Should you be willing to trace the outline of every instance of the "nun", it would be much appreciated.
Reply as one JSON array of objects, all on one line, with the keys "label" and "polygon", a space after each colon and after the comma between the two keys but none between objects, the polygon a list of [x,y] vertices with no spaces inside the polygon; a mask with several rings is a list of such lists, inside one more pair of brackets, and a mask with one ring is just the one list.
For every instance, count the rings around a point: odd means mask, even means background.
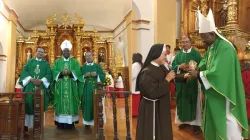
[{"label": "nun", "polygon": [[171,121],[170,102],[170,89],[169,85],[170,81],[175,80],[179,82],[185,82],[190,76],[188,73],[179,75],[175,75],[174,71],[168,71],[164,65],[166,61],[167,52],[165,44],[154,44],[151,48],[146,59],[144,64],[137,78],[136,87],[139,92],[140,90],[141,98],[139,109],[137,126],[136,135],[136,140],[173,140],[172,127]]}]

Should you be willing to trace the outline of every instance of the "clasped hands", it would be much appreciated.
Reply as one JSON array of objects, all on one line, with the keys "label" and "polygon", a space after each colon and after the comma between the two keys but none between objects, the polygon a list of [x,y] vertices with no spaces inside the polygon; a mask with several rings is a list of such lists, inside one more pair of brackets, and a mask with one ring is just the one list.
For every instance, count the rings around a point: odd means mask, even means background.
[{"label": "clasped hands", "polygon": [[86,72],[85,77],[96,77],[97,75],[97,73],[95,72]]},{"label": "clasped hands", "polygon": [[37,79],[31,78],[30,81],[36,86],[40,86],[41,85],[43,81],[41,79]]},{"label": "clasped hands", "polygon": [[66,69],[64,70],[60,73],[59,79],[60,78],[62,78],[64,76],[68,76],[73,77],[73,76],[72,72]]}]

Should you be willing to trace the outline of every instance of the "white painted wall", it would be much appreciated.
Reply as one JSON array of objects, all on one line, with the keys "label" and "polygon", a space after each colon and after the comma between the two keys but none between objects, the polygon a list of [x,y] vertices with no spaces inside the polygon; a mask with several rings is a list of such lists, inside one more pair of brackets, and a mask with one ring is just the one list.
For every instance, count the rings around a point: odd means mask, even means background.
[{"label": "white painted wall", "polygon": [[[4,8],[0,9],[3,14],[3,16],[0,12],[0,54],[5,55],[7,55],[8,47],[8,38],[9,34],[8,29],[9,29],[8,20],[4,17],[9,17],[9,14],[7,10],[3,7]],[[7,61],[0,61],[0,92],[5,92],[6,90],[6,86],[5,88],[6,84],[7,66]]]},{"label": "white painted wall", "polygon": [[148,53],[151,47],[154,43],[154,0],[146,0],[148,1],[142,0],[133,0],[133,4],[132,7],[134,12],[135,10],[136,14],[136,19],[134,20],[141,20],[139,19],[151,21],[149,25],[143,24],[142,24],[136,27],[139,28],[145,28],[150,30],[138,30],[138,52],[142,54],[143,58],[143,62],[145,60]]}]

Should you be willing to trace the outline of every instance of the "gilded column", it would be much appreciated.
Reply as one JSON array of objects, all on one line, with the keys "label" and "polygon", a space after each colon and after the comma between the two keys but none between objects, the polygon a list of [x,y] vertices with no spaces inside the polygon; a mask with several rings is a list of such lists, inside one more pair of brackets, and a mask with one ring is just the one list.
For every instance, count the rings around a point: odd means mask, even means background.
[{"label": "gilded column", "polygon": [[81,36],[76,36],[76,57],[80,65],[81,63],[82,65],[81,60],[81,55],[80,54],[81,48],[80,44]]},{"label": "gilded column", "polygon": [[18,60],[17,65],[16,73],[17,75],[15,76],[20,76],[21,71],[22,67],[22,51],[23,53],[22,49],[24,41],[22,40],[16,42],[18,42],[18,51],[16,52],[18,52],[17,56],[18,54],[18,58],[17,62]]},{"label": "gilded column", "polygon": [[112,60],[113,54],[112,53],[113,49],[112,42],[108,42],[108,52],[109,56],[108,57],[109,60],[108,63],[109,61],[108,66],[109,68],[112,64]]},{"label": "gilded column", "polygon": [[97,38],[95,37],[93,37],[93,52],[94,62],[98,63],[96,62],[98,62],[97,59],[98,52],[97,45]]},{"label": "gilded column", "polygon": [[49,44],[51,45],[50,48],[50,64],[53,65],[55,60],[55,36],[50,36],[51,43]]},{"label": "gilded column", "polygon": [[237,0],[228,0],[228,12],[227,16],[228,20],[227,21],[227,25],[239,24],[238,23],[238,4]]}]

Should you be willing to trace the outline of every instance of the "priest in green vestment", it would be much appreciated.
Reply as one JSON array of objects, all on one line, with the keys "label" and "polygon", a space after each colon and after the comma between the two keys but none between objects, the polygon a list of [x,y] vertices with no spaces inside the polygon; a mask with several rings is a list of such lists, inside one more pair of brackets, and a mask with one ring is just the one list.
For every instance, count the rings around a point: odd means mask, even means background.
[{"label": "priest in green vestment", "polygon": [[67,40],[65,40],[61,45],[61,46],[63,57],[60,58],[56,60],[53,66],[52,71],[53,79],[55,83],[54,82],[53,88],[54,86],[53,95],[53,105],[55,109],[55,124],[57,125],[57,129],[74,129],[74,125],[76,122],[77,124],[79,119],[78,115],[80,103],[80,93],[82,88],[83,82],[82,74],[80,68],[80,66],[77,60],[71,57],[70,56],[70,51],[72,47],[72,44]]},{"label": "priest in green vestment", "polygon": [[241,71],[239,62],[236,51],[233,46],[228,40],[218,33],[215,26],[213,14],[211,8],[206,18],[198,10],[199,22],[199,30],[200,36],[202,41],[209,46],[203,60],[199,63],[200,72],[196,71],[189,72],[193,78],[198,77],[203,84],[205,88],[204,96],[204,110],[202,127],[204,134],[205,140],[241,140],[243,136],[243,138],[248,138],[248,122],[246,112],[245,94],[241,75]]},{"label": "priest in green vestment", "polygon": [[[101,66],[93,61],[93,55],[90,51],[85,54],[85,58],[87,62],[81,67],[81,69],[84,79],[84,88],[83,93],[81,98],[82,104],[82,108],[83,124],[85,124],[85,127],[88,128],[92,125],[93,127],[94,123],[94,117],[93,98],[94,91],[97,87],[97,84],[100,83],[104,83],[105,78],[105,74]],[[106,121],[105,112],[104,110],[104,122]],[[104,100],[103,101],[104,103]]]},{"label": "priest in green vestment", "polygon": [[[201,121],[201,113],[200,98],[198,90],[198,80],[196,79],[192,79],[194,80],[189,80],[185,83],[181,82],[175,82],[176,96],[176,112],[175,123],[180,124],[178,129],[183,129],[189,125],[193,126],[193,132],[196,136],[200,131]],[[199,63],[201,59],[200,53],[193,48],[191,46],[191,41],[189,37],[187,36],[183,36],[182,38],[182,42],[183,50],[178,53],[172,63],[172,69],[178,74],[180,74],[187,73],[189,69],[191,69],[190,63],[194,62],[192,63],[200,64]]]},{"label": "priest in green vestment", "polygon": [[[48,62],[44,60],[43,61],[44,53],[44,49],[41,47],[39,45],[36,49],[36,57],[29,60],[28,61],[23,68],[23,69],[20,76],[19,82],[22,87],[23,85],[23,92],[34,92],[36,86],[40,87],[40,89],[44,91],[44,111],[46,111],[48,107],[49,101],[48,88],[50,85],[52,76],[50,66]],[[25,131],[28,131],[28,126],[33,126],[34,112],[34,95],[32,94],[27,94],[25,100],[25,113],[26,111],[25,120]]]}]

